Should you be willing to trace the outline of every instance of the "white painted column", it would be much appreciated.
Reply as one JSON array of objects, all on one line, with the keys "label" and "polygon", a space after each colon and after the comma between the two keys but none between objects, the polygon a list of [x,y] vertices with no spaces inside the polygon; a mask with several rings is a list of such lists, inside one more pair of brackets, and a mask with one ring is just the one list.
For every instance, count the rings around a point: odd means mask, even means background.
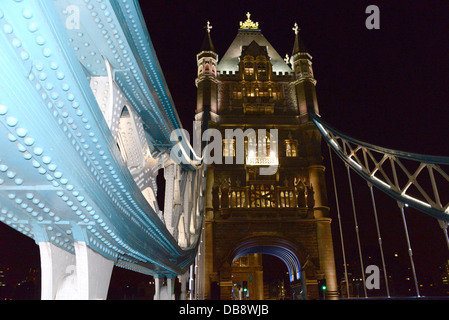
[{"label": "white painted column", "polygon": [[190,293],[189,296],[189,300],[194,300],[194,288],[195,284],[194,279],[194,264],[193,262],[190,266],[189,271],[189,289]]},{"label": "white painted column", "polygon": [[75,254],[72,254],[56,246],[49,242],[40,242],[39,245],[40,250],[42,278],[41,295],[42,300],[104,300],[106,299],[114,262],[105,258],[88,247],[85,242],[74,242]]},{"label": "white painted column", "polygon": [[165,277],[156,278],[158,277],[156,276],[154,277],[155,283],[155,291],[154,300],[173,300],[175,299],[174,288],[175,278],[168,278],[167,276],[167,280],[166,285],[164,285],[164,281]]},{"label": "white painted column", "polygon": [[167,286],[166,295],[165,299],[168,300],[175,300],[175,295],[174,290],[176,277],[172,278],[167,278]]},{"label": "white painted column", "polygon": [[105,258],[88,247],[85,242],[75,242],[76,261],[76,265],[79,299],[88,300],[106,300],[111,276],[114,264],[114,262]]},{"label": "white painted column", "polygon": [[161,300],[160,293],[161,288],[162,284],[161,278],[154,276],[155,288],[154,300]]},{"label": "white painted column", "polygon": [[187,298],[187,291],[190,274],[190,273],[188,270],[187,272],[183,274],[178,276],[181,286],[180,300],[186,300]]},{"label": "white painted column", "polygon": [[63,282],[67,282],[73,280],[72,274],[76,272],[76,262],[75,255],[63,250],[49,242],[39,242],[41,266],[41,300],[55,300],[58,290],[62,285]]},{"label": "white painted column", "polygon": [[174,229],[172,224],[174,209],[174,203],[175,183],[175,179],[176,169],[174,164],[170,164],[164,168],[165,187],[164,208],[164,221],[167,228],[172,235]]}]

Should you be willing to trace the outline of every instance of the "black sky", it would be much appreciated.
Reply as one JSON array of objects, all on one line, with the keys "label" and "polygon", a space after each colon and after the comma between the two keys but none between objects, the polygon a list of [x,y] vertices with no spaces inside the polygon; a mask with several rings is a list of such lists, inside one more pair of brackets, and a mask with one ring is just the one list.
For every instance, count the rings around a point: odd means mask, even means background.
[{"label": "black sky", "polygon": [[[141,1],[141,6],[149,32],[170,91],[184,127],[191,130],[196,102],[196,57],[205,33],[204,27],[208,19],[212,26],[211,37],[221,58],[237,33],[239,22],[246,20],[246,12],[250,11],[252,21],[258,21],[262,32],[281,56],[291,55],[294,38],[292,27],[296,21],[301,29],[300,34],[313,59],[313,65],[317,86],[318,101],[322,118],[341,131],[358,139],[389,148],[425,154],[449,156],[447,135],[449,90],[449,2],[432,0],[408,1],[399,0],[381,1],[348,0],[342,1],[283,1],[163,0]],[[417,271],[434,275],[438,266],[449,257],[441,230],[433,219],[410,209],[407,215]],[[0,264],[21,266],[39,263],[38,251],[35,242],[0,224]],[[405,242],[398,208],[393,201],[377,192],[379,216],[385,249],[389,254],[398,251],[405,257]],[[367,186],[354,175],[354,183],[358,183],[355,192],[360,201],[357,205],[363,246],[376,248],[375,229]],[[347,195],[347,178],[342,169],[339,177],[341,202],[347,252],[355,252],[355,242],[351,207]],[[380,8],[380,30],[368,30],[365,26],[365,8],[373,3]],[[328,192],[334,231],[338,232],[333,195],[333,187],[329,179]],[[341,264],[340,236],[335,232],[334,243],[336,250],[337,264]]]}]

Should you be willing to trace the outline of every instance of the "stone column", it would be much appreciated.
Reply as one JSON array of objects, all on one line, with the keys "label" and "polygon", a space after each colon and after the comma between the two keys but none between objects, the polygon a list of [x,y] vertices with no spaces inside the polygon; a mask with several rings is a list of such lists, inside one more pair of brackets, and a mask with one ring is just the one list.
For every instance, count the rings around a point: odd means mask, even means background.
[{"label": "stone column", "polygon": [[205,216],[202,233],[203,244],[202,242],[203,249],[203,253],[202,257],[203,261],[203,271],[204,279],[202,279],[203,287],[204,299],[207,300],[211,299],[211,276],[214,272],[213,267],[213,220],[214,216],[212,198],[212,190],[214,183],[214,167],[209,165],[207,169],[206,192],[206,196],[205,200],[206,204]]},{"label": "stone column", "polygon": [[264,290],[263,275],[263,271],[255,271],[255,275],[254,280],[256,284],[256,294],[255,299],[258,300],[264,300]]},{"label": "stone column", "polygon": [[219,272],[220,280],[219,279],[220,291],[220,300],[232,300],[232,283],[231,270],[231,266],[226,261]]},{"label": "stone column", "polygon": [[327,197],[325,176],[324,171],[325,173],[325,166],[321,165],[313,165],[308,167],[309,171],[309,178],[313,188],[315,205],[314,208],[314,212],[315,218],[328,217],[329,208],[327,205]]},{"label": "stone column", "polygon": [[325,275],[327,289],[326,294],[326,300],[335,300],[339,298],[337,284],[334,253],[332,236],[331,229],[331,218],[322,218],[317,220],[317,235],[320,265],[320,269]]}]

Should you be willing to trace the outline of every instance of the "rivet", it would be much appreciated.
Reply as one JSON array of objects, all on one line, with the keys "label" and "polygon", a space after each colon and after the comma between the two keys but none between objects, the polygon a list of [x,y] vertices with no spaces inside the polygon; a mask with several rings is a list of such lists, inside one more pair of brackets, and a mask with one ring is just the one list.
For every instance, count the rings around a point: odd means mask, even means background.
[{"label": "rivet", "polygon": [[25,137],[27,133],[27,129],[19,127],[19,128],[16,129],[16,133],[17,133],[19,137]]},{"label": "rivet", "polygon": [[24,8],[22,12],[23,17],[27,19],[29,19],[33,17],[33,13],[32,13],[31,9],[28,8]]},{"label": "rivet", "polygon": [[0,105],[0,115],[3,115],[7,113],[8,112],[8,108],[4,105]]},{"label": "rivet", "polygon": [[28,137],[27,136],[24,140],[25,144],[29,146],[33,145],[35,141],[34,138]]},{"label": "rivet", "polygon": [[8,171],[7,174],[8,178],[12,179],[13,178],[17,175],[16,174],[14,171]]},{"label": "rivet", "polygon": [[14,117],[7,117],[6,120],[7,125],[12,127],[16,125],[18,121],[18,119]]},{"label": "rivet", "polygon": [[13,32],[13,29],[11,25],[7,23],[6,23],[3,28],[4,32],[9,34]]},{"label": "rivet", "polygon": [[46,57],[50,57],[51,55],[51,49],[49,48],[44,48],[43,51],[43,55]]},{"label": "rivet", "polygon": [[42,159],[42,160],[45,164],[49,164],[51,161],[52,160],[51,157],[47,156],[43,156]]},{"label": "rivet", "polygon": [[43,149],[39,147],[35,147],[33,150],[34,153],[39,156],[43,153]]},{"label": "rivet", "polygon": [[28,30],[30,30],[32,32],[36,32],[39,28],[36,22],[30,22],[30,24],[28,26]]},{"label": "rivet", "polygon": [[45,40],[43,36],[39,35],[40,36],[37,36],[35,40],[37,41],[35,42],[39,45],[41,45],[45,44]]},{"label": "rivet", "polygon": [[12,41],[13,46],[17,48],[21,47],[22,43],[21,42],[18,38],[14,38]]}]

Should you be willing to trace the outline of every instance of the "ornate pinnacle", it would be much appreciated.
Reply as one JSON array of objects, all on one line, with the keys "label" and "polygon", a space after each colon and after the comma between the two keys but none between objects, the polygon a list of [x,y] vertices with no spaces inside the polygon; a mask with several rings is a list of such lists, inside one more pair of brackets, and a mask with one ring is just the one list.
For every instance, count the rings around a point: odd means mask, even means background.
[{"label": "ornate pinnacle", "polygon": [[251,14],[249,12],[245,15],[247,16],[247,20],[244,22],[240,22],[240,29],[258,29],[259,27],[259,23],[257,22],[253,22],[250,18]]},{"label": "ornate pinnacle", "polygon": [[297,23],[295,21],[294,27],[291,29],[294,31],[295,35],[297,35],[300,29],[299,28]]},{"label": "ornate pinnacle", "polygon": [[211,32],[209,31],[213,28],[210,24],[210,21],[207,21],[206,29],[209,34]]}]

